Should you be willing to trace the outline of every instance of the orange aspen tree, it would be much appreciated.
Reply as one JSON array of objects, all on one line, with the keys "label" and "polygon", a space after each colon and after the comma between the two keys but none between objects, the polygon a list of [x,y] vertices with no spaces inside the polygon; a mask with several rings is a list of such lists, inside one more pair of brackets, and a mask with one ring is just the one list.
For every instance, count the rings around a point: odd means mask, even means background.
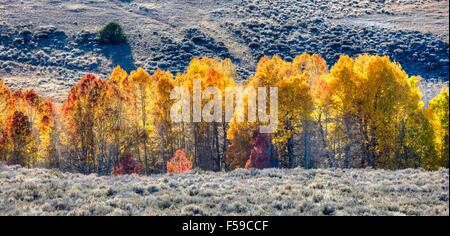
[{"label": "orange aspen tree", "polygon": [[177,174],[186,172],[192,169],[192,163],[188,159],[186,156],[185,152],[181,149],[180,149],[175,152],[175,153],[173,157],[167,162],[167,173],[172,173]]}]

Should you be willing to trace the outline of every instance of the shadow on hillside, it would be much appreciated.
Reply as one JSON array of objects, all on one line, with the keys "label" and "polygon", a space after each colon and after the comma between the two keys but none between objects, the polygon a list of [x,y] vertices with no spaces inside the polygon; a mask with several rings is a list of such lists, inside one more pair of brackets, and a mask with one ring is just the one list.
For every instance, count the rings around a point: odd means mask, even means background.
[{"label": "shadow on hillside", "polygon": [[120,65],[123,69],[129,72],[136,69],[135,60],[132,53],[131,46],[127,43],[128,44],[112,45],[104,46],[102,49],[102,53],[108,58],[109,58],[114,66]]}]

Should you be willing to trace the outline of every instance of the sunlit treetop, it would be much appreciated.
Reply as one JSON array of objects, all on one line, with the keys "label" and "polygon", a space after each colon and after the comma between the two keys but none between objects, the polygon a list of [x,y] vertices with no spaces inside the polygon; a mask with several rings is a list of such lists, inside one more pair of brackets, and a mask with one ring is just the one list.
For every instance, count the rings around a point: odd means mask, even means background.
[{"label": "sunlit treetop", "polygon": [[144,86],[149,85],[153,84],[152,83],[150,74],[143,69],[143,68],[140,67],[136,70],[131,72],[128,78],[130,82],[134,83],[135,84]]},{"label": "sunlit treetop", "polygon": [[0,98],[2,98],[6,96],[9,96],[11,92],[9,88],[5,85],[2,79],[0,77]]},{"label": "sunlit treetop", "polygon": [[430,101],[429,106],[434,112],[434,113],[438,118],[442,124],[446,124],[446,127],[442,127],[448,131],[449,113],[449,92],[448,88],[443,88],[437,96]]},{"label": "sunlit treetop", "polygon": [[64,114],[71,110],[75,109],[75,107],[79,102],[84,100],[89,103],[93,106],[99,105],[106,98],[111,87],[106,80],[103,80],[91,74],[87,74],[76,84],[71,88],[69,95],[67,99],[63,104],[62,109],[63,114]]},{"label": "sunlit treetop", "polygon": [[121,85],[125,83],[128,77],[128,76],[127,72],[120,67],[121,66],[116,66],[112,73],[111,74],[109,80],[113,82],[114,83]]},{"label": "sunlit treetop", "polygon": [[229,58],[222,61],[211,58],[205,57],[200,58],[196,58],[192,59],[187,68],[185,73],[177,75],[176,83],[182,86],[186,86],[192,92],[193,80],[200,80],[202,84],[202,88],[210,86],[214,86],[222,90],[228,86],[233,86],[235,83],[235,78],[236,74],[235,67]]},{"label": "sunlit treetop", "polygon": [[403,109],[413,101],[413,105],[417,106],[420,101],[421,95],[417,87],[417,77],[409,77],[398,63],[392,61],[386,56],[361,55],[353,59],[343,54],[331,69],[328,77],[328,82],[333,93],[334,101],[340,104],[343,110],[352,113],[361,112],[372,113],[376,110],[392,113],[399,109]]},{"label": "sunlit treetop", "polygon": [[325,59],[319,55],[317,54],[312,54],[304,53],[294,58],[293,63],[297,68],[300,72],[305,73],[308,77],[308,82],[312,84],[312,80],[316,79],[316,77],[321,76],[325,73],[327,72],[328,66]]},{"label": "sunlit treetop", "polygon": [[5,85],[1,79],[0,80],[0,127],[2,126],[2,122],[5,117],[7,111],[6,111],[8,104],[9,97],[11,96],[11,92],[9,88]]}]

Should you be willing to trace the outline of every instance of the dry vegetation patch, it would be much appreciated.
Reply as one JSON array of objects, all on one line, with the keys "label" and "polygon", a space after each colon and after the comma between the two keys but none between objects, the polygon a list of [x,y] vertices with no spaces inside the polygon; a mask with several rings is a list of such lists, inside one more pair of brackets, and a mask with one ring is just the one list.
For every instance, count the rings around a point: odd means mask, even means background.
[{"label": "dry vegetation patch", "polygon": [[128,175],[113,177],[64,173],[54,170],[21,168],[17,166],[0,165],[0,215],[449,215],[449,173],[447,169],[430,172],[419,169],[410,169],[394,171],[365,169],[342,170],[324,169],[307,170],[298,168],[289,170],[277,169],[268,169],[256,171],[237,170],[227,173],[216,173],[194,170],[185,174],[144,176]]}]

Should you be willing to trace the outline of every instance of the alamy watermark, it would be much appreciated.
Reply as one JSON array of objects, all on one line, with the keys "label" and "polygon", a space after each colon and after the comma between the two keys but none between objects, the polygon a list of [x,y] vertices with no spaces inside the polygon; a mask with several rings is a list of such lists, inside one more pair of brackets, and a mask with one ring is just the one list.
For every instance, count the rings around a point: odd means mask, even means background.
[{"label": "alamy watermark", "polygon": [[[278,119],[278,87],[258,87],[258,88],[238,86],[225,88],[225,98],[223,98],[220,88],[214,87],[207,87],[202,91],[201,80],[197,79],[193,81],[192,96],[192,102],[189,89],[181,86],[174,87],[169,97],[177,101],[171,106],[170,114],[172,121],[176,123],[183,122],[224,122],[230,122],[233,118],[235,112],[236,122],[257,122],[261,123],[259,131],[262,133],[272,133],[276,131]],[[247,120],[245,120],[245,108],[247,108]],[[203,101],[207,102],[202,107]],[[247,100],[247,106],[244,105]],[[222,104],[224,104],[224,112]]]}]

